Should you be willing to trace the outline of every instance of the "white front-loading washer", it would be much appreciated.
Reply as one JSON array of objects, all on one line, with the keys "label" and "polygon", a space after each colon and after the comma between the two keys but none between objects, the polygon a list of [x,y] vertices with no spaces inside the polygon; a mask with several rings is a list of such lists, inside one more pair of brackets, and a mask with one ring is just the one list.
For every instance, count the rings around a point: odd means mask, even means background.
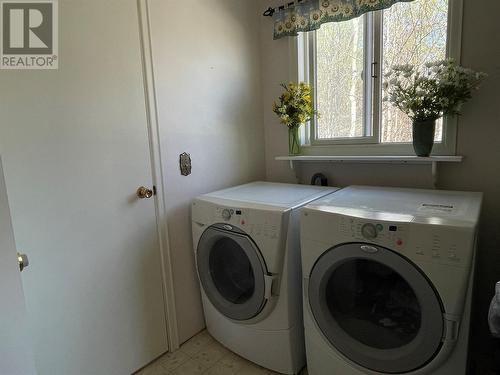
[{"label": "white front-loading washer", "polygon": [[209,333],[225,346],[243,357],[271,370],[288,374],[297,374],[305,364],[305,355],[303,333],[299,226],[300,210],[302,206],[335,191],[335,188],[262,182],[255,182],[203,195],[195,199],[192,205],[192,221],[194,246],[198,275],[200,280],[205,318]]},{"label": "white front-loading washer", "polygon": [[309,375],[418,374],[466,375],[470,311],[476,234],[482,198],[481,193],[388,188],[360,187],[353,186],[342,190],[314,202],[303,209],[301,224],[305,336]]}]

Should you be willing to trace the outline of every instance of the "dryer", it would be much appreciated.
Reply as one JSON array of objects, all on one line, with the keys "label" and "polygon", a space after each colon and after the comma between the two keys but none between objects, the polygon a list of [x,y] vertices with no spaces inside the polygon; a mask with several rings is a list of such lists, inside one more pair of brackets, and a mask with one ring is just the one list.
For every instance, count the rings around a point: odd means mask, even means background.
[{"label": "dryer", "polygon": [[476,233],[482,198],[481,193],[427,190],[363,187],[353,186],[314,202],[303,209],[301,225],[305,335],[309,375],[416,374],[466,375],[467,353]]},{"label": "dryer", "polygon": [[288,374],[297,374],[305,364],[303,333],[299,225],[300,211],[302,206],[335,191],[335,188],[262,182],[255,182],[199,196],[192,204],[192,221],[194,248],[207,329],[211,335],[229,349],[245,358],[271,370]]}]

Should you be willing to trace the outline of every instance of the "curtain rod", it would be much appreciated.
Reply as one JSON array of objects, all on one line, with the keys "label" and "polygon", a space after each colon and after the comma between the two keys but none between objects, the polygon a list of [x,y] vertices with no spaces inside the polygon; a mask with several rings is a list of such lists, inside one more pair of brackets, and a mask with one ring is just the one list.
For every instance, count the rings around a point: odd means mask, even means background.
[{"label": "curtain rod", "polygon": [[295,0],[282,5],[275,8],[269,7],[263,14],[263,16],[270,17],[272,17],[273,16],[275,12],[279,12],[296,4],[298,4],[306,0]]}]

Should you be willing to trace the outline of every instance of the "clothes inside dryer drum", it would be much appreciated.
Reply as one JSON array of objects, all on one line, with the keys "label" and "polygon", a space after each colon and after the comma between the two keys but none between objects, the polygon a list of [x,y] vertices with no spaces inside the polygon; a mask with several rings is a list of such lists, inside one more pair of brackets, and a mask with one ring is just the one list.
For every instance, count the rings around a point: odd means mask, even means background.
[{"label": "clothes inside dryer drum", "polygon": [[389,349],[398,348],[410,343],[418,334],[421,322],[421,309],[417,298],[412,288],[398,273],[383,264],[363,259],[355,259],[346,262],[334,270],[325,289],[328,309],[341,328],[363,344],[380,349]]}]

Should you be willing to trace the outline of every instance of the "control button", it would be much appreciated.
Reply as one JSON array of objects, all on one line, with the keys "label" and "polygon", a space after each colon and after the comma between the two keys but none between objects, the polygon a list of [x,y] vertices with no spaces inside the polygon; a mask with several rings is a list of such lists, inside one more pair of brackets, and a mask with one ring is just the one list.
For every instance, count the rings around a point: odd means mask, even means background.
[{"label": "control button", "polygon": [[375,239],[377,236],[377,229],[374,224],[368,223],[366,224],[364,224],[361,229],[361,234],[362,234],[364,238],[371,239]]},{"label": "control button", "polygon": [[377,224],[376,227],[377,231],[380,232],[384,229],[382,228],[384,228],[382,224]]},{"label": "control button", "polygon": [[423,250],[417,250],[416,253],[418,255],[424,255],[424,254]]},{"label": "control button", "polygon": [[397,239],[396,242],[397,245],[399,246],[403,245],[403,241],[401,239]]},{"label": "control button", "polygon": [[222,212],[222,218],[227,221],[228,220],[230,219],[232,215],[229,209],[224,209]]}]

